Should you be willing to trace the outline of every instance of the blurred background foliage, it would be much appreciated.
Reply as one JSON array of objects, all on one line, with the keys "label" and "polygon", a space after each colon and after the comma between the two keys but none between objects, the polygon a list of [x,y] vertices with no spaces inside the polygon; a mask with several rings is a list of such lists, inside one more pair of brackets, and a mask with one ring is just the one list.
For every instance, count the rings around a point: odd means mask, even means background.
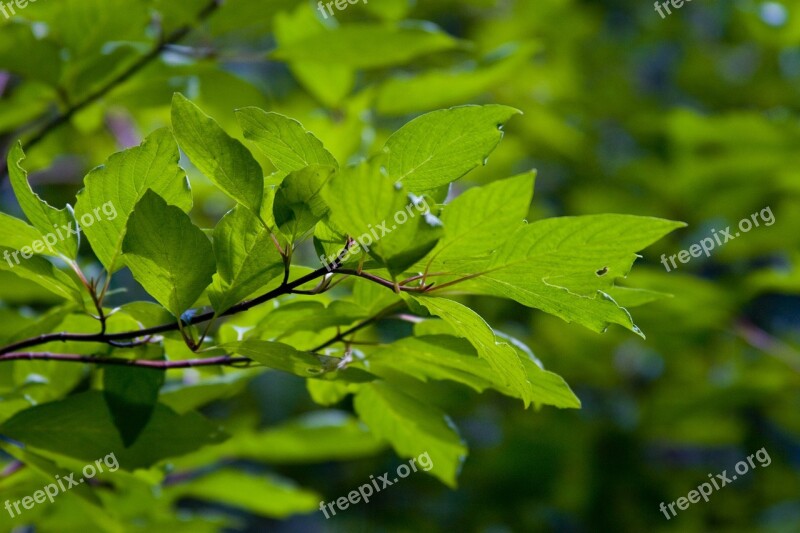
[{"label": "blurred background foliage", "polygon": [[[536,168],[539,174],[530,218],[610,212],[657,216],[690,224],[646,251],[631,274],[635,284],[674,295],[633,310],[646,341],[618,327],[600,335],[510,302],[481,297],[469,301],[491,324],[527,342],[547,368],[563,376],[584,403],[581,411],[524,411],[510,399],[441,388],[436,402],[452,415],[471,451],[454,492],[430,476],[416,475],[327,521],[318,511],[286,517],[299,501],[285,501],[266,475],[286,475],[319,495],[291,493],[286,499],[333,500],[400,462],[391,452],[348,431],[346,414],[316,412],[302,379],[264,372],[236,382],[237,396],[205,407],[204,412],[231,427],[261,430],[247,465],[256,481],[230,476],[155,495],[135,488],[116,497],[128,517],[149,512],[151,531],[409,531],[799,531],[800,521],[800,115],[800,4],[787,1],[694,1],[662,19],[650,3],[625,0],[374,0],[359,2],[324,19],[314,3],[297,0],[229,0],[208,10],[208,0],[38,0],[0,23],[0,131],[4,150],[18,138],[31,139],[53,117],[88,102],[28,150],[33,187],[54,206],[72,200],[86,172],[113,152],[139,143],[151,130],[168,124],[172,93],[184,92],[238,138],[233,109],[253,105],[299,119],[341,161],[355,161],[379,147],[391,132],[417,114],[452,105],[496,102],[522,109],[488,164],[454,185],[453,196],[465,188]],[[773,461],[667,521],[658,509],[763,446]],[[776,220],[668,273],[659,260],[769,206]],[[193,220],[208,228],[232,205],[188,164],[195,198]],[[61,505],[37,506],[41,531],[86,530],[86,511],[65,498]],[[0,300],[39,311],[53,304],[49,294],[0,271]],[[20,215],[6,178],[0,189],[1,211]],[[79,379],[63,366],[48,370],[72,387]],[[0,330],[17,314],[0,307]],[[318,456],[291,453],[297,448],[326,449]],[[211,460],[202,453],[183,460],[185,466]],[[268,431],[286,423],[290,428],[270,441]],[[339,432],[310,431],[330,423]],[[181,40],[160,47],[169,35]],[[381,333],[394,336],[391,323]]]}]

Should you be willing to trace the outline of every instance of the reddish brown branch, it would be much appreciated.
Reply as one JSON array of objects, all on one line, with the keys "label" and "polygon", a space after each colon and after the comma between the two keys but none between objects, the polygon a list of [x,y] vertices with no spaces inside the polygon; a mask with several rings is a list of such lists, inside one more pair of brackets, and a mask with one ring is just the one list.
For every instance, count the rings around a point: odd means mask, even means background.
[{"label": "reddish brown branch", "polygon": [[253,362],[248,357],[233,357],[228,355],[204,358],[170,361],[144,360],[136,360],[120,358],[113,358],[68,354],[61,354],[45,352],[26,352],[24,353],[12,353],[0,356],[0,361],[29,360],[54,361],[90,364],[141,367],[164,371],[169,370],[208,366],[231,366]]}]

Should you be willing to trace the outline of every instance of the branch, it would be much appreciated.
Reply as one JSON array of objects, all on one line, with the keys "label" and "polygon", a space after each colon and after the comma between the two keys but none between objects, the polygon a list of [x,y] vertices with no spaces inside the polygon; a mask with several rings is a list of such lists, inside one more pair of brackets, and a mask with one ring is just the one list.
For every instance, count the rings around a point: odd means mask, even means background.
[{"label": "branch", "polygon": [[[172,361],[140,360],[109,357],[103,357],[45,352],[23,352],[7,353],[16,348],[12,345],[4,348],[0,357],[0,363],[9,361],[24,360],[56,361],[73,363],[139,367],[165,371],[169,370],[208,366],[234,366],[253,363],[252,359],[245,357],[234,357],[227,355],[214,357]],[[397,302],[384,308],[373,316],[338,334],[310,351],[315,352],[342,340],[349,335],[356,332],[385,317],[404,305],[404,302]],[[71,341],[92,339],[92,342],[103,342],[103,338],[110,343],[114,343],[107,338],[133,334],[140,336],[146,331],[151,332],[156,329],[169,326],[173,329],[178,329],[177,323],[139,331],[105,335],[99,334],[91,335],[58,333],[52,335]],[[287,287],[300,285],[309,281],[309,277],[321,271],[327,272],[327,268],[320,269],[253,300],[241,304],[236,308],[257,305],[253,303],[281,290],[290,291]],[[51,341],[41,339],[49,336],[45,335],[18,344],[30,343],[36,340],[38,344]],[[195,316],[195,320],[209,314]]]},{"label": "branch", "polygon": [[0,356],[0,362],[19,360],[59,361],[86,364],[93,364],[138,367],[148,368],[165,371],[175,369],[181,369],[208,366],[232,366],[254,362],[246,357],[234,357],[227,355],[208,358],[168,361],[144,360],[135,360],[120,358],[109,358],[69,354],[63,354],[44,352],[28,352],[26,353],[12,353]]},{"label": "branch", "polygon": [[[118,347],[129,347],[119,345],[117,341],[124,341],[142,337],[147,337],[181,329],[178,321],[143,329],[117,333],[110,333],[80,334],[64,332],[45,334],[16,342],[0,348],[0,355],[9,354],[17,351],[51,342],[95,342],[104,343]],[[193,325],[206,322],[215,318],[234,315],[243,312],[280,296],[296,292],[303,293],[307,291],[295,291],[296,288],[330,273],[339,272],[346,274],[360,275],[364,278],[390,288],[396,287],[393,283],[373,275],[364,273],[357,274],[356,271],[339,270],[340,264],[338,259],[331,264],[324,266],[291,282],[282,285],[254,299],[242,302],[232,307],[218,316],[213,310],[193,316],[184,324]],[[402,289],[409,291],[422,289],[402,287]],[[141,343],[133,343],[128,346],[134,346]],[[346,252],[342,251],[339,258]]]},{"label": "branch", "polygon": [[[188,25],[175,30],[159,41],[157,45],[117,76],[101,87],[44,124],[38,132],[29,139],[25,145],[27,151],[40,143],[52,132],[62,125],[66,123],[77,113],[106,95],[112,90],[132,77],[156,58],[168,47],[180,41],[193,30],[194,26]],[[220,0],[212,0],[197,14],[197,22],[202,23],[220,7]],[[0,181],[7,175],[7,166]]]},{"label": "branch", "polygon": [[795,371],[800,372],[800,353],[789,344],[771,335],[766,331],[747,321],[741,320],[734,327],[734,332],[751,346],[783,362],[789,366]]},{"label": "branch", "polygon": [[357,276],[369,280],[396,291],[397,292],[424,292],[434,285],[426,286],[409,287],[405,286],[410,280],[405,280],[397,284],[369,273],[361,271],[348,269],[338,269],[337,273]]},{"label": "branch", "polygon": [[[0,348],[0,355],[7,354],[23,349],[55,341],[95,342],[106,343],[132,339],[145,336],[150,336],[179,329],[178,321],[157,326],[138,330],[117,333],[75,334],[66,332],[46,334],[17,342],[4,347]],[[253,307],[282,295],[289,294],[296,288],[326,274],[330,271],[335,271],[337,265],[322,267],[291,282],[280,286],[254,299],[237,304],[218,316],[229,316],[248,310]],[[216,316],[215,311],[209,311],[204,313],[193,316],[187,323],[193,325],[211,320]]]}]

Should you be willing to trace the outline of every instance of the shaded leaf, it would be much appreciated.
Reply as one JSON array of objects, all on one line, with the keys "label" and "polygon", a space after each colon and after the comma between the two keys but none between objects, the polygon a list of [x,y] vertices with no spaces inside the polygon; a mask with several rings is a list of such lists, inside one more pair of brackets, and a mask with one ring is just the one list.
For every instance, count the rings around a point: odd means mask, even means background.
[{"label": "shaded leaf", "polygon": [[126,447],[130,447],[147,425],[151,418],[158,400],[159,391],[165,380],[165,372],[155,369],[118,366],[110,365],[103,370],[103,394],[115,425],[119,431],[123,442]]},{"label": "shaded leaf", "polygon": [[114,453],[123,469],[131,471],[140,468],[147,468],[166,458],[179,456],[196,450],[206,445],[222,442],[228,437],[201,416],[195,413],[179,416],[165,406],[157,405],[150,421],[132,447],[125,448],[101,391],[92,391],[68,397],[63,400],[44,404],[22,411],[0,425],[0,433],[29,446],[87,461],[93,461],[110,453]]},{"label": "shaded leaf", "polygon": [[200,229],[193,225],[188,216],[178,207],[170,206],[157,194],[148,190],[137,204],[128,221],[126,236],[123,243],[124,260],[131,270],[135,279],[160,303],[176,317],[180,317],[197,299],[211,281],[215,268],[212,246],[208,239]]},{"label": "shaded leaf", "polygon": [[457,487],[456,478],[459,472],[467,450],[448,417],[436,407],[413,398],[384,382],[378,381],[363,386],[355,396],[354,405],[358,415],[376,436],[388,440],[399,456],[406,458],[415,458],[425,453],[429,454],[433,467],[428,473],[436,477],[452,488]]}]

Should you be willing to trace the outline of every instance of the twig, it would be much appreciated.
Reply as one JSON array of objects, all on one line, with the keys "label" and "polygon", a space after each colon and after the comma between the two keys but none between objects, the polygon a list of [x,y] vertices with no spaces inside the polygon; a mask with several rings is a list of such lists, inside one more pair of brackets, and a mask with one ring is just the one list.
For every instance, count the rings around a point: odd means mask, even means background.
[{"label": "twig", "polygon": [[[195,28],[191,24],[175,30],[161,40],[151,50],[136,61],[124,71],[101,87],[44,124],[25,144],[25,149],[29,150],[40,143],[51,133],[67,122],[80,111],[100,99],[112,90],[129,79],[161,54],[167,47],[180,41]],[[220,7],[220,0],[212,0],[198,13],[197,22],[202,23]],[[0,184],[7,174],[7,166],[0,179]]]},{"label": "twig", "polygon": [[[13,343],[4,347],[0,348],[0,355],[6,354],[51,342],[64,342],[68,341],[81,342],[93,342],[108,343],[152,336],[158,334],[181,329],[179,321],[138,330],[116,333],[77,334],[65,332],[45,334]],[[280,296],[292,293],[299,287],[318,278],[323,277],[333,272],[338,272],[338,263],[324,266],[291,282],[282,285],[254,299],[237,304],[218,316],[213,310],[193,316],[185,325],[193,325],[206,322],[216,317],[229,316],[243,312]],[[391,282],[366,273],[361,273],[363,277],[387,287],[394,288]]]},{"label": "twig", "polygon": [[[108,341],[116,341],[133,339],[139,337],[150,336],[179,329],[179,323],[177,321],[157,326],[138,330],[109,334],[103,333],[89,334],[57,333],[45,334],[11,344],[0,349],[0,355],[55,341],[95,342],[108,343]],[[289,283],[280,286],[254,299],[237,304],[218,316],[228,316],[246,311],[253,307],[282,295],[289,294],[292,290],[328,273],[330,267],[324,266]],[[193,316],[187,323],[193,325],[206,322],[217,316],[213,310]]]},{"label": "twig", "polygon": [[44,352],[27,352],[23,353],[11,353],[0,356],[0,362],[18,360],[35,360],[69,362],[73,363],[141,367],[164,371],[168,370],[210,366],[234,366],[244,363],[252,363],[252,360],[246,357],[233,357],[229,355],[205,358],[171,361],[141,360],[99,357],[70,354],[63,354]]},{"label": "twig", "polygon": [[398,292],[400,291],[405,292],[422,292],[426,290],[426,287],[421,286],[417,287],[408,287],[403,285],[402,283],[398,284],[363,271],[347,269],[339,269],[337,272],[341,274],[345,274],[360,277],[374,282]]},{"label": "twig", "polygon": [[734,332],[741,338],[751,346],[783,362],[792,368],[795,372],[800,372],[800,353],[787,343],[771,335],[767,332],[753,324],[741,319],[734,327]]}]

